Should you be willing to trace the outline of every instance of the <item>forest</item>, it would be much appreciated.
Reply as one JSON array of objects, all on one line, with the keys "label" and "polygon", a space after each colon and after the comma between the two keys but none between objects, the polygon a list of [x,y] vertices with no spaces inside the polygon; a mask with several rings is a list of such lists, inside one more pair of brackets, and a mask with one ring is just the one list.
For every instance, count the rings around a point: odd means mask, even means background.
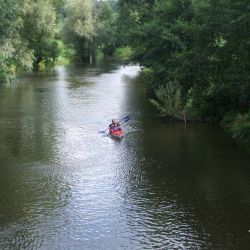
[{"label": "forest", "polygon": [[0,85],[9,84],[16,75],[25,71],[38,70],[49,65],[66,63],[70,61],[93,64],[100,58],[107,56],[119,56],[123,58],[123,63],[139,63],[142,68],[142,75],[148,90],[148,97],[151,102],[161,114],[175,120],[183,121],[203,121],[221,125],[236,138],[245,141],[250,141],[250,4],[249,0],[147,0],[110,0],[106,1],[96,0],[0,0]]}]

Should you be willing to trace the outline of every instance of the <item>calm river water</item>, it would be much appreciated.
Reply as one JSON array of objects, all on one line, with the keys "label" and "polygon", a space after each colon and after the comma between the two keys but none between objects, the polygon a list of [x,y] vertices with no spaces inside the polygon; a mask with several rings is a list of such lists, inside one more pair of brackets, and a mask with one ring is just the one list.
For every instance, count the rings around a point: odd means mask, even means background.
[{"label": "calm river water", "polygon": [[[114,63],[94,67],[56,67],[53,71],[33,74],[21,79],[17,87],[5,89],[0,95],[0,249],[167,249],[250,249],[250,156],[238,148],[228,135],[219,129],[206,125],[190,124],[186,127],[182,124],[169,123],[156,117],[145,96],[145,87],[138,76],[139,66],[120,66]],[[96,132],[107,127],[112,117],[122,117],[129,114],[132,120],[124,127],[126,135],[122,141],[117,141]]]}]

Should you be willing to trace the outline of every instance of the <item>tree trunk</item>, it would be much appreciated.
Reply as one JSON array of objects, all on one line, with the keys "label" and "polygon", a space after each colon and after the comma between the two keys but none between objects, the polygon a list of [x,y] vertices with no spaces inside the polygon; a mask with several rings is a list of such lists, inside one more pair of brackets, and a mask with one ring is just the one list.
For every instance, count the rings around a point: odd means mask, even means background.
[{"label": "tree trunk", "polygon": [[42,61],[42,57],[41,56],[37,56],[34,62],[33,63],[33,69],[34,71],[38,71],[39,67],[39,63]]},{"label": "tree trunk", "polygon": [[92,65],[96,63],[96,57],[95,44],[92,38],[91,40],[90,38],[89,43],[88,49],[89,61],[90,65]]},{"label": "tree trunk", "polygon": [[88,52],[89,58],[89,64],[92,65],[93,61],[92,54],[91,41],[89,40]]},{"label": "tree trunk", "polygon": [[185,127],[187,123],[186,116],[186,112],[187,111],[183,110],[183,117],[185,125]]}]

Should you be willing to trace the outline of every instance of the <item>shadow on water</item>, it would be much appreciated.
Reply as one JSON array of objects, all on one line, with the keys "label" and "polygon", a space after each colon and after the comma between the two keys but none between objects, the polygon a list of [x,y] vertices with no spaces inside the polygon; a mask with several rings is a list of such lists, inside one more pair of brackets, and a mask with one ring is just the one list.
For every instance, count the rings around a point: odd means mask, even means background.
[{"label": "shadow on water", "polygon": [[21,84],[20,88],[8,89],[2,97],[0,101],[0,172],[0,249],[22,249],[39,248],[43,242],[53,235],[41,235],[41,232],[49,229],[53,232],[54,222],[54,218],[58,217],[62,212],[61,208],[66,205],[70,196],[70,190],[67,182],[61,174],[54,175],[55,164],[50,163],[50,159],[54,158],[53,146],[57,135],[58,137],[56,126],[51,120],[55,119],[53,90],[44,84],[44,87],[39,77],[32,78],[31,83]]},{"label": "shadow on water", "polygon": [[[141,128],[138,133],[139,141],[135,143],[138,156],[131,167],[131,179],[139,180],[136,187],[128,187],[132,190],[137,190],[130,202],[135,204],[138,215],[143,217],[141,227],[145,228],[145,224],[155,223],[155,229],[148,235],[141,229],[138,233],[145,241],[151,239],[157,242],[158,246],[186,248],[213,248],[230,249],[235,247],[244,249],[248,246],[249,238],[248,226],[249,212],[250,199],[249,192],[249,178],[250,174],[249,163],[249,156],[236,146],[232,139],[221,130],[210,126],[198,124],[190,124],[186,127],[180,124],[164,122],[155,116],[148,104],[143,93],[145,90],[141,83],[139,77],[127,89],[127,95],[130,99],[126,101],[128,108],[136,120],[132,126]],[[133,220],[131,227],[140,228],[140,221],[136,226]],[[147,212],[143,216],[142,211]]]}]

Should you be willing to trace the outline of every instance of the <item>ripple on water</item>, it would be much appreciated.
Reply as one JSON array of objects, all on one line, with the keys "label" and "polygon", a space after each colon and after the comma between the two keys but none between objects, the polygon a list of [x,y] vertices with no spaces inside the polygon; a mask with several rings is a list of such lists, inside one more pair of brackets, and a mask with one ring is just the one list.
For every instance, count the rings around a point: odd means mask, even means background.
[{"label": "ripple on water", "polygon": [[[101,69],[91,69],[57,67],[55,76],[49,80],[38,76],[12,95],[0,99],[1,118],[0,123],[0,158],[1,162],[0,189],[1,200],[0,207],[0,249],[206,249],[223,248],[226,241],[234,244],[238,240],[228,228],[230,223],[222,226],[207,218],[206,211],[211,218],[217,218],[212,209],[206,210],[208,203],[214,210],[220,206],[215,201],[221,205],[225,199],[224,194],[219,188],[214,187],[216,181],[213,175],[207,172],[214,171],[219,154],[217,152],[215,163],[208,158],[207,168],[202,170],[202,160],[197,163],[198,174],[193,176],[191,167],[195,164],[198,157],[193,151],[201,155],[204,145],[203,139],[196,142],[195,133],[184,128],[169,129],[166,124],[156,123],[150,114],[145,114],[149,107],[143,106],[144,96],[139,96],[134,79],[138,75],[139,66],[119,67],[102,75]],[[125,129],[126,135],[123,141],[113,140],[107,136],[103,137],[97,132],[106,128],[113,117],[122,117],[126,114],[130,114],[132,119]],[[239,173],[239,183],[244,183],[244,190],[248,189],[248,181]],[[194,204],[205,196],[206,200],[202,206]],[[160,136],[154,131],[154,125],[162,132]],[[218,236],[212,229],[217,226]],[[162,147],[158,142],[166,144],[167,148]],[[197,187],[204,190],[198,193]],[[204,210],[201,217],[200,208]],[[211,146],[209,157],[213,151]],[[236,194],[235,202],[239,200]],[[229,219],[231,214],[228,210]]]}]

